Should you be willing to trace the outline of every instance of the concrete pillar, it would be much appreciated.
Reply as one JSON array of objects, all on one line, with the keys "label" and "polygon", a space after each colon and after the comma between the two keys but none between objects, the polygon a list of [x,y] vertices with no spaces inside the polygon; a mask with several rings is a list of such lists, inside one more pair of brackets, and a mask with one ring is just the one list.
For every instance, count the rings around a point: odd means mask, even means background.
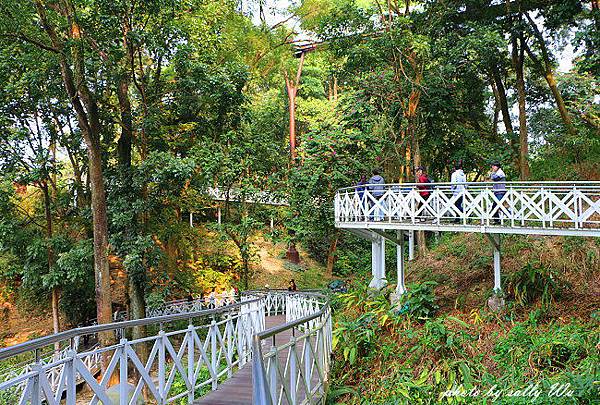
[{"label": "concrete pillar", "polygon": [[378,235],[375,235],[372,241],[372,279],[369,285],[370,288],[381,289],[387,284],[385,273],[385,242],[384,238]]},{"label": "concrete pillar", "polygon": [[271,215],[270,222],[270,229],[273,230],[274,226],[274,220],[272,216]]},{"label": "concrete pillar", "polygon": [[405,281],[405,272],[404,249],[404,232],[398,229],[397,234],[397,238],[401,244],[396,245],[397,255],[397,279],[396,296],[398,297],[406,292]]},{"label": "concrete pillar", "polygon": [[221,217],[221,210],[220,205],[217,209],[217,217],[218,223],[220,226],[222,222]]},{"label": "concrete pillar", "polygon": [[501,284],[501,261],[500,240],[500,236],[501,235],[497,234],[492,235],[493,241],[493,250],[494,272],[494,290],[497,294],[502,291]]},{"label": "concrete pillar", "polygon": [[193,227],[193,214],[191,211],[189,214],[189,223],[190,227]]},{"label": "concrete pillar", "polygon": [[409,244],[408,248],[409,250],[408,255],[408,259],[409,261],[413,261],[414,259],[414,245],[415,235],[414,230],[410,230],[408,233],[409,239]]}]

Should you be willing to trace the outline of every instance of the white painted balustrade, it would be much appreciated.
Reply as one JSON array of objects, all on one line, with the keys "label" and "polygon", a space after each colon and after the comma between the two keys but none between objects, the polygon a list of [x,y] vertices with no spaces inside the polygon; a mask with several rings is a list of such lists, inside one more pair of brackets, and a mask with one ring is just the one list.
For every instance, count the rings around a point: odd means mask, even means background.
[{"label": "white painted balustrade", "polygon": [[462,183],[458,189],[454,183],[436,183],[420,184],[410,183],[385,185],[382,190],[369,185],[338,189],[334,203],[336,227],[349,228],[449,230],[473,232],[557,235],[600,236],[600,182],[506,182],[503,190],[494,189],[499,183]]},{"label": "white painted balustrade", "polygon": [[[286,318],[295,320],[278,328],[299,330],[299,325],[312,323],[302,331],[310,343],[305,346],[311,350],[310,356],[326,356],[326,359],[313,358],[306,354],[306,360],[321,373],[319,393],[323,391],[331,339],[331,326],[329,310],[325,314],[323,305],[317,305],[317,295],[309,293],[294,294],[294,299],[288,299],[290,293],[278,291],[252,292],[242,294],[240,302],[217,308],[74,329],[0,350],[0,362],[13,362],[23,356],[36,359],[22,369],[21,373],[4,374],[0,381],[0,405],[45,404],[135,404],[145,402],[167,404],[186,398],[189,404],[211,390],[216,390],[220,384],[253,359],[253,365],[269,361],[269,357],[257,356],[256,337],[265,331],[265,316],[286,314]],[[122,337],[117,343],[101,348],[85,349],[77,343],[85,336],[94,336],[102,332]],[[148,331],[148,337],[133,340],[127,338],[132,327],[144,325]],[[41,354],[57,343],[68,347],[60,353],[43,359]],[[309,313],[313,308],[319,316],[325,320],[324,324],[313,322],[316,318],[305,321],[296,319],[300,315]],[[108,388],[116,379],[122,382]],[[327,301],[324,296],[320,296],[323,303]],[[88,390],[79,390],[84,384]],[[263,404],[255,398],[253,403]],[[105,367],[100,369],[101,361]]]},{"label": "white painted balustrade", "polygon": [[286,404],[322,404],[325,397],[332,347],[332,330],[331,311],[328,300],[323,296],[318,294],[311,295],[290,293],[286,297],[286,325],[269,329],[254,336],[253,349],[253,393],[254,403],[263,405]]}]

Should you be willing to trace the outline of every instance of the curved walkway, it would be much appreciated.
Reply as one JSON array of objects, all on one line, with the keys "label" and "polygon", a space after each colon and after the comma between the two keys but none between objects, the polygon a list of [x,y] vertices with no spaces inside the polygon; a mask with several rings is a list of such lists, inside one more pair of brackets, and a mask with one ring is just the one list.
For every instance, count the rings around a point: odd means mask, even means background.
[{"label": "curved walkway", "polygon": [[[247,363],[230,378],[219,386],[218,389],[207,394],[193,404],[214,405],[233,405],[252,404],[252,390],[253,386],[252,371],[252,363]],[[272,327],[281,325],[286,323],[286,319],[285,315],[270,316],[265,318],[265,325],[267,329]],[[288,343],[292,335],[290,330],[276,336],[276,346]],[[285,362],[286,358],[286,353],[281,352],[279,355],[281,360]]]}]

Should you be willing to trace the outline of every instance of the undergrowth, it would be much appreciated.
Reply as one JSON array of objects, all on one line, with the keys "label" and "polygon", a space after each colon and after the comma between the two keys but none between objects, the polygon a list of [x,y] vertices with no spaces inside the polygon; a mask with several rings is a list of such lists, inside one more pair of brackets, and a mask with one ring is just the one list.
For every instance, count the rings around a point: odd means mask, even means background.
[{"label": "undergrowth", "polygon": [[[328,400],[329,404],[407,404],[452,403],[519,404],[577,404],[600,403],[600,314],[593,280],[597,275],[597,246],[556,237],[551,243],[545,239],[507,238],[504,242],[507,265],[503,275],[506,305],[501,313],[489,311],[485,303],[493,283],[491,265],[478,260],[487,247],[483,238],[444,237],[427,257],[409,266],[413,271],[409,291],[398,304],[392,306],[387,296],[391,289],[376,293],[368,289],[362,279],[353,283],[348,293],[338,295],[334,300],[334,359]],[[438,285],[427,280],[446,280]]]}]

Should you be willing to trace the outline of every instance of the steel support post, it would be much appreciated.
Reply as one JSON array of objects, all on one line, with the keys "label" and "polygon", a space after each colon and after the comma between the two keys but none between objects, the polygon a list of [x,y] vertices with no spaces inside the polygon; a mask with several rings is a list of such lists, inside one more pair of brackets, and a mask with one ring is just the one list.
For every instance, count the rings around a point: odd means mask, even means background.
[{"label": "steel support post", "polygon": [[487,238],[489,239],[493,247],[493,256],[494,278],[494,292],[498,293],[502,291],[501,284],[501,239],[500,234],[490,234],[486,233]]},{"label": "steel support post", "polygon": [[372,275],[373,277],[369,285],[370,288],[381,289],[387,284],[385,273],[385,239],[379,235],[374,235],[374,238],[372,242]]},{"label": "steel support post", "polygon": [[493,237],[495,243],[493,243],[494,276],[494,291],[497,293],[501,292],[502,288],[501,287],[501,260],[500,239],[500,235],[496,233]]},{"label": "steel support post", "polygon": [[409,249],[408,258],[409,261],[413,261],[414,259],[414,241],[415,237],[414,230],[410,230],[408,233],[409,241],[408,239],[409,244],[408,249]]},{"label": "steel support post", "polygon": [[397,232],[397,238],[400,243],[396,245],[397,261],[397,280],[396,295],[399,296],[406,292],[405,281],[405,272],[404,249],[404,238],[403,231],[399,230]]}]

